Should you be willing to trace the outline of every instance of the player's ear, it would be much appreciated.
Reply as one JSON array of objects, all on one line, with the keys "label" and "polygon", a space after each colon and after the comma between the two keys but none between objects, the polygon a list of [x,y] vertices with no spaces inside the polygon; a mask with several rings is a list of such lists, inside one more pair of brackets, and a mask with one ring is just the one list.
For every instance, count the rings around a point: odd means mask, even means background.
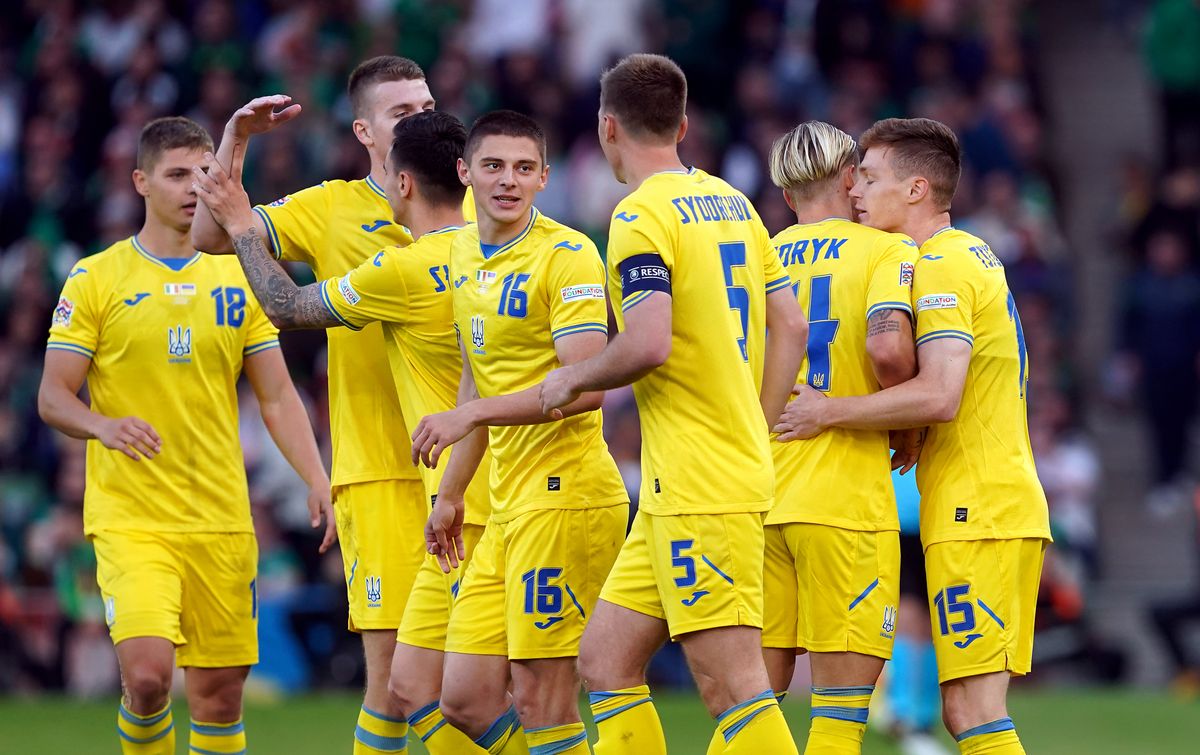
[{"label": "player's ear", "polygon": [[678,129],[675,140],[676,144],[682,142],[688,129],[688,120],[686,114],[682,120]]},{"label": "player's ear", "polygon": [[358,141],[365,147],[370,147],[374,144],[371,136],[369,126],[365,120],[361,119],[355,119],[352,124],[353,131]]},{"label": "player's ear", "polygon": [[843,187],[849,192],[854,186],[857,180],[857,167],[852,164],[846,167],[843,176]]},{"label": "player's ear", "polygon": [[550,166],[547,164],[542,168],[537,190],[540,192],[546,187],[550,170]]},{"label": "player's ear", "polygon": [[911,205],[919,202],[925,198],[929,193],[929,184],[928,179],[920,176],[915,176],[910,182],[908,194],[908,200]]},{"label": "player's ear", "polygon": [[607,143],[615,143],[617,127],[616,121],[611,114],[606,113],[601,115],[602,131],[603,140]]},{"label": "player's ear", "polygon": [[789,208],[794,212],[796,211],[795,203],[789,191],[785,189],[781,189],[781,192],[786,203]]},{"label": "player's ear", "polygon": [[464,158],[459,158],[457,162],[457,169],[460,182],[465,186],[470,186],[471,182],[467,163]]},{"label": "player's ear", "polygon": [[132,173],[132,179],[137,193],[143,197],[149,196],[149,177],[142,169],[135,169]]}]

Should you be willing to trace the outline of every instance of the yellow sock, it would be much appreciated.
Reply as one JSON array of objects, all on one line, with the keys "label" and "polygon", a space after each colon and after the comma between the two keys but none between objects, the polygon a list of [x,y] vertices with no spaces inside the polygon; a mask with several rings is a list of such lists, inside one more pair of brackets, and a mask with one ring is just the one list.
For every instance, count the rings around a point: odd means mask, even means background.
[{"label": "yellow sock", "polygon": [[985,753],[989,755],[1024,755],[1025,751],[1018,737],[1010,716],[969,729],[956,736],[962,755],[979,755]]},{"label": "yellow sock", "polygon": [[860,754],[868,717],[870,700],[874,689],[873,685],[848,687],[813,687],[811,721],[805,755],[856,755]]},{"label": "yellow sock", "polygon": [[646,684],[631,688],[589,693],[589,703],[599,734],[594,750],[597,755],[617,755],[621,753],[636,753],[640,755],[666,755],[667,751],[663,729]]},{"label": "yellow sock", "polygon": [[486,751],[478,746],[465,734],[447,722],[440,711],[438,701],[433,701],[420,709],[408,718],[410,730],[418,736],[431,755],[484,755]]},{"label": "yellow sock", "polygon": [[230,723],[208,723],[192,720],[189,738],[189,752],[193,755],[242,755],[246,753],[247,745],[243,721],[241,719]]},{"label": "yellow sock", "polygon": [[768,689],[758,695],[727,710],[718,717],[717,725],[726,743],[724,752],[730,755],[762,755],[767,752],[776,755],[790,755],[798,753],[795,744],[773,692]]},{"label": "yellow sock", "polygon": [[170,704],[169,700],[162,710],[147,716],[140,716],[129,711],[122,702],[119,708],[117,727],[123,755],[173,755],[175,751],[175,734]]},{"label": "yellow sock", "polygon": [[525,730],[526,737],[529,747],[530,755],[587,755],[591,752],[587,740],[587,735],[584,724],[580,722]]},{"label": "yellow sock", "polygon": [[529,755],[529,747],[524,733],[520,726],[515,707],[511,707],[497,719],[485,733],[473,742],[479,747],[485,750],[491,755]]},{"label": "yellow sock", "polygon": [[[725,751],[726,745],[726,741],[720,728],[717,728],[714,732],[706,751],[706,755],[720,755]],[[788,694],[787,690],[773,693],[777,701],[780,705]]]},{"label": "yellow sock", "polygon": [[382,715],[363,706],[360,711],[355,732],[353,755],[373,755],[377,753],[407,753],[407,735],[409,726],[406,720]]}]

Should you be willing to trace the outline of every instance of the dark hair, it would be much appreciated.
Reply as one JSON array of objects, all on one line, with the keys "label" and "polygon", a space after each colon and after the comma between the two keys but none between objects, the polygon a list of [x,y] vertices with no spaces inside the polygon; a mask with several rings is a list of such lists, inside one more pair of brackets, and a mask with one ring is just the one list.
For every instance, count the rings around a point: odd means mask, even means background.
[{"label": "dark hair", "polygon": [[891,150],[890,163],[897,176],[902,179],[918,175],[929,180],[931,196],[941,209],[949,210],[961,173],[961,147],[958,139],[951,129],[938,121],[922,118],[906,119],[890,118],[878,121],[865,132],[859,141],[860,147],[864,153],[872,147],[885,147]]},{"label": "dark hair", "polygon": [[420,191],[430,202],[441,205],[461,204],[466,188],[459,179],[457,168],[458,159],[462,157],[467,135],[465,127],[454,115],[440,111],[426,111],[402,119],[394,126],[394,139],[389,158],[390,167],[397,172],[404,171],[412,173],[419,183]]},{"label": "dark hair", "polygon": [[509,110],[495,110],[482,115],[474,122],[469,133],[464,151],[464,157],[469,162],[479,145],[486,136],[504,136],[529,138],[537,144],[544,168],[547,158],[547,145],[545,133],[535,120],[523,114]]},{"label": "dark hair", "polygon": [[163,117],[150,121],[142,130],[139,137],[137,152],[137,169],[150,172],[165,151],[177,148],[192,148],[214,151],[213,140],[206,130],[196,122],[184,117]]},{"label": "dark hair", "polygon": [[676,63],[665,56],[650,54],[633,54],[624,58],[614,67],[606,71],[601,77],[601,110],[613,115],[635,137],[673,141],[684,119],[687,99],[687,82],[684,73]]},{"label": "dark hair", "polygon": [[350,75],[348,82],[347,90],[353,112],[356,117],[361,117],[365,108],[365,92],[371,86],[383,82],[417,80],[425,80],[425,73],[417,63],[407,58],[389,55],[371,58],[358,65]]}]

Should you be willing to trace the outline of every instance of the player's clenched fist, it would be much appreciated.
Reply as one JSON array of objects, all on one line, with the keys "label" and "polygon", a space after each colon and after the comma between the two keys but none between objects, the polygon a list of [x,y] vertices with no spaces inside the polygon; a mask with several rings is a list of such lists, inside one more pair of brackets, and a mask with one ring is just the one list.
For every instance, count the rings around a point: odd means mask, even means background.
[{"label": "player's clenched fist", "polygon": [[226,124],[225,133],[229,136],[240,139],[244,139],[250,136],[267,132],[299,115],[301,111],[301,105],[293,103],[290,96],[280,94],[255,98],[235,112]]},{"label": "player's clenched fist", "polygon": [[445,449],[460,440],[475,429],[476,425],[468,415],[464,406],[451,410],[423,417],[412,436],[412,464],[417,465],[420,461],[430,468],[436,468],[438,460]]},{"label": "player's clenched fist", "polygon": [[161,451],[162,443],[161,438],[150,424],[136,417],[129,416],[120,418],[105,418],[100,424],[95,433],[96,437],[107,448],[120,451],[135,461],[140,461],[142,456],[151,460]]}]

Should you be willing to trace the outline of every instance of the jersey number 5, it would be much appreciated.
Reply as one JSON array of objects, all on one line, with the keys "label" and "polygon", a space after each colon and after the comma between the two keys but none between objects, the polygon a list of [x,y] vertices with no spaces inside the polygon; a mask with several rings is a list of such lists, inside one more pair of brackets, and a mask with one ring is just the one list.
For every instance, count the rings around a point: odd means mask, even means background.
[{"label": "jersey number 5", "polygon": [[738,312],[741,326],[741,335],[737,337],[737,342],[743,361],[748,362],[747,340],[748,322],[750,302],[748,292],[744,286],[735,285],[733,279],[733,267],[746,267],[746,248],[744,242],[727,242],[719,244],[719,249],[724,272],[724,280],[730,309]]}]

